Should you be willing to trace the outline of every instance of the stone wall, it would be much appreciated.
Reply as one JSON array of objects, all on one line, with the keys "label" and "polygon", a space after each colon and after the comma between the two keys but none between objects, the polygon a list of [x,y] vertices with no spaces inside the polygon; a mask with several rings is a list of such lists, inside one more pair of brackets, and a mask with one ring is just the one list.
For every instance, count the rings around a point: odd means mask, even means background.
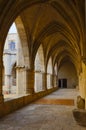
[{"label": "stone wall", "polygon": [[67,88],[75,88],[77,86],[78,82],[76,71],[73,65],[69,62],[65,62],[61,67],[58,73],[58,78],[61,79],[67,79]]}]

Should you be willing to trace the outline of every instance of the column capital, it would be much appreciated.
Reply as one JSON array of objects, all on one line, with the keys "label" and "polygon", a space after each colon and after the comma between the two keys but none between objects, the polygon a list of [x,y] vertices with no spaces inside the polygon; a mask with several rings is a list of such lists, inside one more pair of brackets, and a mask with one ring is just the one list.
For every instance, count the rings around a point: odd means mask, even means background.
[{"label": "column capital", "polygon": [[14,68],[19,69],[24,69],[27,68],[23,65],[18,65]]},{"label": "column capital", "polygon": [[27,67],[29,66],[21,65],[17,65],[16,68],[18,70],[23,70],[29,72],[34,72],[34,69]]}]

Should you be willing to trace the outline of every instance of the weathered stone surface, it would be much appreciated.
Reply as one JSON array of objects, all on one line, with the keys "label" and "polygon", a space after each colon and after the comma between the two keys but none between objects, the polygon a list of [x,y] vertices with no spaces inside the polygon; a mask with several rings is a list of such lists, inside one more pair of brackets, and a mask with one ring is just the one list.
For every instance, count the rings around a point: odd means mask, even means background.
[{"label": "weathered stone surface", "polygon": [[85,109],[85,101],[81,96],[77,96],[77,108],[81,109]]},{"label": "weathered stone surface", "polygon": [[32,94],[34,95],[29,95],[17,97],[13,98],[15,99],[8,100],[1,104],[0,105],[0,111],[1,109],[0,113],[0,117],[1,117],[10,113],[16,110],[21,108],[26,105],[32,102],[33,101],[34,101],[42,97],[47,95],[56,90],[57,90],[57,88],[53,88],[46,91],[44,91],[37,93]]},{"label": "weathered stone surface", "polygon": [[73,111],[73,115],[75,119],[78,124],[86,127],[86,110],[80,109],[74,109]]}]

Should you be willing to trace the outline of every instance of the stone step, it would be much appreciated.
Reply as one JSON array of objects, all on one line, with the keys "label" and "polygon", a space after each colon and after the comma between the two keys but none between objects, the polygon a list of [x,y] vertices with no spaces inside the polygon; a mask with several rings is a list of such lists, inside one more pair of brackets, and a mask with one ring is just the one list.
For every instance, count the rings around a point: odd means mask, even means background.
[{"label": "stone step", "polygon": [[49,104],[52,105],[50,104],[57,105],[65,105],[74,106],[74,99],[40,99],[35,102],[33,103],[38,104]]}]

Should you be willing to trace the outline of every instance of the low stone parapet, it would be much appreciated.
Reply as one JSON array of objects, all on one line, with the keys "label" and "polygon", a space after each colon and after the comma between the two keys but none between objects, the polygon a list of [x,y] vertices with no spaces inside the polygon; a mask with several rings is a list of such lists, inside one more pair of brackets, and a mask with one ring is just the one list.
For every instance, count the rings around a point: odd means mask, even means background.
[{"label": "low stone parapet", "polygon": [[51,93],[57,90],[58,88],[57,87],[55,88],[49,89],[45,91],[40,91],[42,92],[35,93],[31,95],[27,95],[29,94],[19,97],[17,97],[13,99],[3,102],[0,104],[0,117],[2,117],[10,113],[23,107],[26,105],[27,105],[32,102],[37,100],[38,99]]}]

